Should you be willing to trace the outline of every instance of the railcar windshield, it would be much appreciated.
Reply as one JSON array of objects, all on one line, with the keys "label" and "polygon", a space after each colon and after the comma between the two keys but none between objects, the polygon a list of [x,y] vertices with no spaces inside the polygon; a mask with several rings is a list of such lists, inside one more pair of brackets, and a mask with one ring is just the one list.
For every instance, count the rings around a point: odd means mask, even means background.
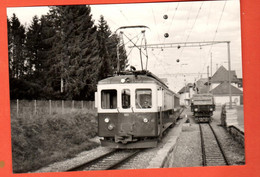
[{"label": "railcar windshield", "polygon": [[104,109],[116,109],[117,107],[117,90],[113,89],[109,90],[102,90],[101,93],[101,108]]},{"label": "railcar windshield", "polygon": [[130,108],[131,103],[130,100],[131,102],[130,97],[130,90],[128,89],[123,89],[121,93],[122,101],[122,107],[123,109],[127,109]]},{"label": "railcar windshield", "polygon": [[152,90],[150,89],[136,89],[136,108],[139,109],[147,109],[152,107]]}]

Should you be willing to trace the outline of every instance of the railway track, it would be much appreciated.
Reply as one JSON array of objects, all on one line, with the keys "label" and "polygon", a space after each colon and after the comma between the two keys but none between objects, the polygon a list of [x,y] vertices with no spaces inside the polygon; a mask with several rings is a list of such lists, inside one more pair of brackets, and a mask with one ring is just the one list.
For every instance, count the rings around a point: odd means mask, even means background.
[{"label": "railway track", "polygon": [[138,149],[136,150],[115,150],[111,152],[109,152],[92,160],[88,161],[76,166],[66,170],[67,171],[83,171],[102,170],[106,170],[115,169],[123,164],[136,155],[142,150]]},{"label": "railway track", "polygon": [[200,130],[201,139],[202,153],[202,162],[203,166],[222,166],[229,165],[229,163],[226,157],[222,147],[212,127],[209,123],[205,123],[207,124],[199,124]]}]

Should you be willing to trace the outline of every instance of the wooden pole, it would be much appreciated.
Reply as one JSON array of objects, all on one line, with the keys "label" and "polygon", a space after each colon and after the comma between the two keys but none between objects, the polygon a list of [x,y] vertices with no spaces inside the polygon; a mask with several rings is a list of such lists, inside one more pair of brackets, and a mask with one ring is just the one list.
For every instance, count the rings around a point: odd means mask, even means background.
[{"label": "wooden pole", "polygon": [[229,95],[230,103],[229,108],[232,109],[232,99],[231,84],[231,72],[230,74],[231,70],[231,66],[230,55],[230,41],[227,42],[228,56],[228,75],[229,89]]}]

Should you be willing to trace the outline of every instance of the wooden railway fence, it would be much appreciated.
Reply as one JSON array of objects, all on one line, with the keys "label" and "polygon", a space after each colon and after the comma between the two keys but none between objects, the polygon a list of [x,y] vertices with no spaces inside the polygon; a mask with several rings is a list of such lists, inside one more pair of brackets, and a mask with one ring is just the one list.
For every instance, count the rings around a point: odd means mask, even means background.
[{"label": "wooden railway fence", "polygon": [[40,114],[62,114],[71,113],[75,111],[80,111],[84,112],[89,111],[94,112],[96,111],[94,101],[89,101],[61,100],[11,100],[10,102],[10,106],[11,114],[16,114],[17,116],[23,114],[33,114],[31,115]]}]

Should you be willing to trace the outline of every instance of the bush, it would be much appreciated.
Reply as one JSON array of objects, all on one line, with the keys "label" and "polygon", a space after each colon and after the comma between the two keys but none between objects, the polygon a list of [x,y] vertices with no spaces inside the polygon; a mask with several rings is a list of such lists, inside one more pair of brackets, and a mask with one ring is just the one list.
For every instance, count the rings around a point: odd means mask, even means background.
[{"label": "bush", "polygon": [[21,117],[12,117],[11,123],[12,137],[12,147],[13,167],[13,171],[16,173],[32,171],[46,165],[72,156],[84,150],[92,149],[98,145],[88,139],[96,136],[97,128],[97,122],[94,114],[70,113],[72,114],[41,115],[37,115],[33,117],[29,116],[25,118]]}]

